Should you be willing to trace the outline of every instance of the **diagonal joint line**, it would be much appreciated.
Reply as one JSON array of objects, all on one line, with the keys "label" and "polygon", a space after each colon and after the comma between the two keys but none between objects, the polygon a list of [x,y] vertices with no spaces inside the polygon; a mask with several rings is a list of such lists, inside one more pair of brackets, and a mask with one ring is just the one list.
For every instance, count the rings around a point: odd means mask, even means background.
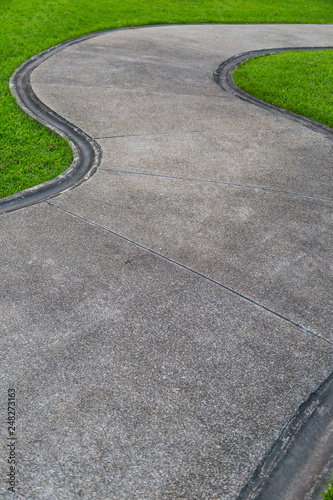
[{"label": "diagonal joint line", "polygon": [[303,332],[312,335],[329,344],[329,345],[333,345],[333,341],[330,341],[322,337],[315,332],[286,317],[270,308],[220,282],[201,273],[185,265],[180,263],[153,250],[124,236],[113,231],[112,230],[76,214],[49,201],[45,201],[48,205],[57,209],[75,218],[93,226],[121,239],[158,257],[204,279],[205,280],[218,286],[236,296],[262,309],[296,327]]},{"label": "diagonal joint line", "polygon": [[325,201],[333,201],[333,199],[328,197],[323,197],[304,193],[300,193],[291,191],[282,190],[271,188],[267,188],[260,186],[241,184],[223,181],[185,177],[168,175],[151,173],[130,171],[112,169],[100,167],[97,170],[115,173],[122,173],[132,175],[157,177],[171,179],[190,181],[196,182],[216,184],[226,185],[227,186],[240,188],[267,191],[271,192],[303,197],[317,199]]}]

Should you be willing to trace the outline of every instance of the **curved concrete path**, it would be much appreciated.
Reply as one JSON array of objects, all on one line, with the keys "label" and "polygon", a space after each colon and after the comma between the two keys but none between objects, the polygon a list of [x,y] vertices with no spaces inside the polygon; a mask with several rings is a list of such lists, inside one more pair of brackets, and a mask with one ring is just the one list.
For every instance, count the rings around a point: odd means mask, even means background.
[{"label": "curved concrete path", "polygon": [[[18,409],[19,494],[23,498],[147,498],[235,499],[299,407],[332,372],[333,353],[332,310],[332,142],[321,134],[227,94],[213,80],[213,72],[223,60],[243,51],[271,48],[332,45],[333,25],[200,25],[152,27],[109,32],[71,46],[42,63],[32,74],[33,90],[44,103],[96,139],[103,149],[103,158],[97,173],[81,186],[40,204],[1,216],[3,311],[2,386],[16,388]],[[1,466],[8,471],[4,456]]]}]

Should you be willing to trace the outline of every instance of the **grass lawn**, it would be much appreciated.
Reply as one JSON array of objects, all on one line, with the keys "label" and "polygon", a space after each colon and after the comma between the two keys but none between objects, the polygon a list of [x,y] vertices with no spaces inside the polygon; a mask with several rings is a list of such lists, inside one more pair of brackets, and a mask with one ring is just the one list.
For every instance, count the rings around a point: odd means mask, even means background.
[{"label": "grass lawn", "polygon": [[325,124],[333,128],[333,50],[320,51],[290,52],[258,57],[243,63],[233,74],[234,81],[239,87],[261,99],[280,107],[308,117]]},{"label": "grass lawn", "polygon": [[326,491],[321,493],[323,493],[323,500],[333,500],[333,478],[331,478],[331,480],[327,482],[328,487]]},{"label": "grass lawn", "polygon": [[1,30],[0,35],[1,56],[0,63],[0,102],[1,112],[0,135],[0,198],[53,178],[70,165],[72,156],[71,150],[65,141],[36,123],[19,110],[9,90],[8,80],[13,71],[26,59],[60,42],[91,32],[125,26],[153,24],[197,23],[329,23],[333,21],[333,0],[230,0],[226,1],[208,0],[150,0],[121,2],[117,0],[34,0],[1,0],[0,5]]}]

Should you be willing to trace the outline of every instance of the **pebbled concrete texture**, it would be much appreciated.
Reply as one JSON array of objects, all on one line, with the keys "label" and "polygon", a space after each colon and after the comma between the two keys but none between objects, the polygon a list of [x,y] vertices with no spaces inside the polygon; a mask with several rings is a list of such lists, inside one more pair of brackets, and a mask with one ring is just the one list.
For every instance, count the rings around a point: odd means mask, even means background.
[{"label": "pebbled concrete texture", "polygon": [[331,250],[332,246],[332,202],[310,198],[210,183],[100,171],[93,182],[84,184],[74,192],[52,201],[56,205],[97,223],[127,238],[166,256],[251,298],[327,338],[332,338]]},{"label": "pebbled concrete texture", "polygon": [[[318,133],[230,96],[216,85],[211,74],[223,60],[239,52],[269,47],[331,45],[333,26],[203,25],[152,27],[107,33],[69,47],[40,65],[32,74],[33,89],[43,102],[94,137],[103,148],[103,159],[97,173],[81,186],[41,204],[1,216],[2,279],[2,386],[17,389],[18,418],[17,423],[19,463],[18,498],[206,498],[235,499],[299,407],[332,371],[332,261],[331,226],[332,220],[331,141]],[[6,453],[1,454],[1,470],[7,472]],[[4,484],[0,493],[7,497]]]},{"label": "pebbled concrete texture", "polygon": [[303,400],[330,373],[333,347],[318,338],[303,333],[297,328],[198,276],[119,238],[45,204],[8,214],[2,224],[3,271],[6,278],[2,351],[7,369],[3,372],[2,387],[13,386],[17,389],[20,470],[19,489],[21,497],[60,498],[174,498],[185,494],[185,498],[234,498],[248,476]]},{"label": "pebbled concrete texture", "polygon": [[[97,93],[93,87],[38,84],[36,82],[34,89],[39,97],[43,102],[47,99],[49,106],[56,109],[63,116],[68,119],[72,116],[76,124],[91,136],[97,139],[121,136],[178,132],[227,130],[234,129],[238,130],[244,128],[244,108],[247,112],[248,128],[260,128],[269,129],[282,128],[285,120],[273,115],[225,94],[223,98],[173,93],[162,91],[156,92],[140,90],[130,90],[103,88],[99,88]],[[76,106],[72,107],[73,102],[83,102],[80,107]],[[180,110],[175,121],[175,109]],[[200,114],[200,122],[197,121]]]},{"label": "pebbled concrete texture", "polygon": [[[122,171],[126,163],[126,171],[141,174],[148,174],[235,184],[246,187],[254,187],[325,198],[332,198],[331,169],[332,143],[322,136],[290,124],[290,127],[271,129],[246,129],[234,130],[165,134],[128,136],[109,139],[99,139],[103,152],[104,163],[102,169],[113,171]],[[286,149],[290,155],[285,154]]]}]

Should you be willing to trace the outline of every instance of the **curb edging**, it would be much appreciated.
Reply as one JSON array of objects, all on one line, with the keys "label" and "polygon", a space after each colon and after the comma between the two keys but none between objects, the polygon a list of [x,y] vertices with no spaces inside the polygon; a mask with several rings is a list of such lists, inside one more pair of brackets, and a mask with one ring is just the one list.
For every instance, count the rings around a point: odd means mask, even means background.
[{"label": "curb edging", "polygon": [[248,93],[236,85],[232,76],[233,71],[244,62],[250,59],[261,56],[276,54],[289,51],[307,51],[332,50],[333,46],[326,46],[324,47],[293,47],[257,50],[245,52],[234,56],[223,62],[219,66],[213,74],[214,79],[223,90],[241,99],[251,103],[274,114],[299,123],[317,132],[319,132],[331,140],[333,140],[333,129],[328,126],[306,117],[297,114],[261,100]]},{"label": "curb edging", "polygon": [[297,412],[285,428],[273,447],[266,455],[240,493],[237,500],[269,500],[273,499],[286,500],[304,499],[313,500],[318,498],[317,493],[326,478],[325,474],[332,465],[333,447],[333,374],[331,374],[309,398],[299,408]]},{"label": "curb edging", "polygon": [[34,69],[50,57],[71,45],[100,34],[99,32],[87,35],[61,43],[34,56],[23,63],[20,67],[15,70],[10,79],[9,84],[11,92],[15,98],[19,107],[29,116],[68,140],[73,153],[73,160],[69,168],[58,176],[41,184],[24,190],[4,198],[0,199],[0,215],[44,201],[70,189],[88,179],[97,169],[100,163],[102,155],[102,150],[99,144],[91,137],[78,127],[59,115],[39,100],[32,88],[30,77]]}]

